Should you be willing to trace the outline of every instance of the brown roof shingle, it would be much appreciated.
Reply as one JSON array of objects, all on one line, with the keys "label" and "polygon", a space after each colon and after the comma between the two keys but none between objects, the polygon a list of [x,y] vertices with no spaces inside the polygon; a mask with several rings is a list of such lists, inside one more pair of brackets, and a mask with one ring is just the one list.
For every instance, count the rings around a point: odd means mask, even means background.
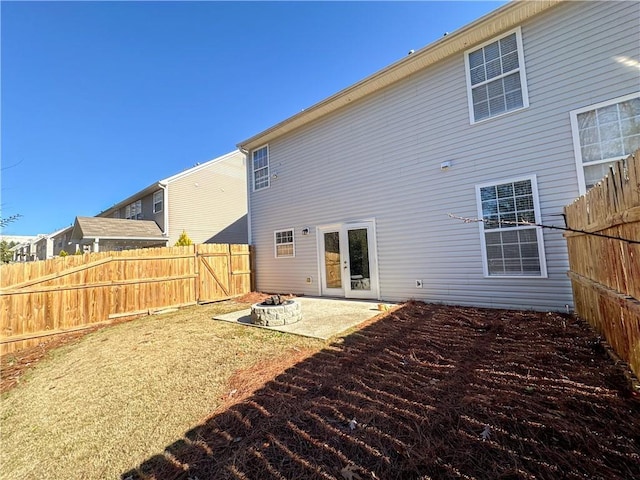
[{"label": "brown roof shingle", "polygon": [[107,238],[118,239],[123,238],[148,239],[164,239],[162,232],[159,227],[154,221],[148,220],[133,220],[97,217],[76,217],[72,237],[73,239],[92,238]]}]

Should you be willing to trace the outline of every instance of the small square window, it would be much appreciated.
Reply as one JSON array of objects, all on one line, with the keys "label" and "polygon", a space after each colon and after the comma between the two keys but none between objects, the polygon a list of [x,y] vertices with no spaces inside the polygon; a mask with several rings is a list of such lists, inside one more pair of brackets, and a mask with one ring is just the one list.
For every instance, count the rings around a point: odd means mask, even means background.
[{"label": "small square window", "polygon": [[139,220],[143,218],[142,213],[142,203],[140,199],[130,204],[125,207],[125,219]]},{"label": "small square window", "polygon": [[277,258],[286,257],[295,257],[294,240],[294,234],[292,229],[289,230],[285,230],[279,231],[274,232],[275,242],[275,255]]}]

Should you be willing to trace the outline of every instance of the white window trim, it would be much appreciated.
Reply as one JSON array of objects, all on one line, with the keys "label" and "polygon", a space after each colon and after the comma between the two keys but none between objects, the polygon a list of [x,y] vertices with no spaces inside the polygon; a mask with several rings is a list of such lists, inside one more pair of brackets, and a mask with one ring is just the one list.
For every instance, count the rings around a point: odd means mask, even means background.
[{"label": "white window trim", "polygon": [[[153,212],[154,214],[163,212],[164,206],[164,197],[163,190],[159,190],[155,192],[154,191],[152,200],[153,202]],[[156,195],[159,194],[160,196],[160,201],[156,201]],[[156,209],[156,204],[160,204],[162,205],[160,209]]]},{"label": "white window trim", "polygon": [[[464,54],[466,85],[467,85],[467,95],[470,123],[471,125],[478,124],[518,112],[529,107],[527,80],[524,57],[524,53],[521,29],[521,26],[506,32],[485,42],[465,51]],[[476,121],[473,108],[472,88],[470,72],[469,58],[469,54],[516,32],[516,37],[519,67],[521,87],[523,102],[523,106],[517,109],[510,110],[494,116],[492,116]],[[493,80],[507,76],[504,74],[491,79]],[[514,69],[506,75],[516,72]]]},{"label": "white window trim", "polygon": [[[253,191],[259,191],[270,188],[270,153],[269,146],[270,145],[266,144],[252,150],[250,159],[251,163],[252,179]],[[266,148],[267,154],[267,185],[256,189],[255,180],[255,176],[256,170],[254,167],[254,159],[253,157],[254,153],[264,148]]]},{"label": "white window trim", "polygon": [[[274,254],[275,258],[295,258],[295,232],[294,228],[288,228],[274,231]],[[277,234],[285,232],[291,232],[292,239],[291,243],[283,243],[277,244]],[[292,255],[278,255],[278,248],[277,250],[278,245],[288,245],[291,244],[292,246]]]},{"label": "white window trim", "polygon": [[577,117],[579,114],[594,110],[611,105],[623,102],[640,97],[640,91],[633,93],[577,109],[569,112],[570,116],[570,120],[574,149],[574,155],[575,159],[579,190],[581,195],[586,193],[586,183],[584,175],[584,167],[587,166],[605,163],[611,163],[627,157],[625,155],[603,160],[585,163],[582,162],[581,146],[579,136],[579,129]]},{"label": "white window trim", "polygon": [[[540,275],[489,275],[484,223],[479,221],[479,227],[483,266],[483,275],[485,278],[498,279],[533,279],[548,278],[542,227],[535,227],[537,240],[540,265]],[[537,185],[537,177],[534,173],[533,175],[495,180],[476,185],[476,201],[479,220],[483,218],[481,194],[481,188],[502,184],[530,180],[531,182],[534,206],[535,223],[541,224],[541,215],[538,190]],[[514,227],[511,229],[503,227],[500,231],[520,229],[522,227]]]},{"label": "white window trim", "polygon": [[[138,220],[143,219],[142,210],[142,201],[143,200],[139,199],[125,206],[125,219],[136,220]],[[133,215],[131,215],[132,206],[136,211],[139,204],[140,208],[139,212],[138,212]],[[127,217],[127,208],[129,210],[129,214]],[[140,215],[140,218],[137,218],[138,214]]]}]

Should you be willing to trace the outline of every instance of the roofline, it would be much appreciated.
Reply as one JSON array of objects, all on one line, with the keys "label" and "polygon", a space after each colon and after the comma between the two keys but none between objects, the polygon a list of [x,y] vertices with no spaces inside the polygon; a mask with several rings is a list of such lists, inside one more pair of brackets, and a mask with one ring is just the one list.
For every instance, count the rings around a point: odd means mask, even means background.
[{"label": "roofline", "polygon": [[100,212],[95,216],[97,217],[113,211],[129,204],[139,198],[150,194],[168,185],[169,183],[191,174],[216,162],[225,160],[233,156],[233,155],[241,152],[237,149],[226,154],[190,168],[172,176],[157,181],[123,200]]},{"label": "roofline", "polygon": [[189,175],[207,167],[211,165],[228,159],[241,152],[237,149],[233,150],[233,151],[203,163],[195,166],[165,179],[159,181],[158,184],[167,186],[166,185],[183,177]]},{"label": "roofline", "polygon": [[45,237],[42,238],[46,238],[49,239],[53,237],[66,231],[67,230],[72,229],[74,225],[73,224],[48,234],[47,233]]},{"label": "roofline", "polygon": [[299,128],[340,108],[401,80],[441,60],[466,50],[518,25],[565,0],[514,0],[426,46],[356,83],[248,139],[236,145],[242,151],[247,151],[267,143],[277,137]]},{"label": "roofline", "polygon": [[141,197],[148,195],[161,188],[160,182],[156,182],[139,191],[123,200],[100,212],[94,217],[86,217],[91,218],[99,217],[109,212],[113,212],[113,211],[133,202]]}]

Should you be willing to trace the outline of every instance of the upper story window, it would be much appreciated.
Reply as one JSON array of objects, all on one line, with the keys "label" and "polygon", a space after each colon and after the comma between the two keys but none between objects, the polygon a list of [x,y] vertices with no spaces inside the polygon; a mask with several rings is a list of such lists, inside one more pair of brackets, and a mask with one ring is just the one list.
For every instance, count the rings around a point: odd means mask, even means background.
[{"label": "upper story window", "polygon": [[153,193],[153,213],[157,213],[162,212],[163,208],[163,190],[160,190]]},{"label": "upper story window", "polygon": [[540,210],[535,176],[476,186],[478,213],[483,220],[480,224],[484,274],[490,277],[521,276],[546,277],[542,231],[540,227],[531,224],[540,223]]},{"label": "upper story window", "polygon": [[275,255],[277,258],[284,257],[295,257],[294,242],[294,234],[292,229],[279,231],[274,232],[275,236]]},{"label": "upper story window", "polygon": [[478,48],[466,52],[465,58],[469,111],[472,124],[493,117],[528,106],[528,98],[521,33],[520,27],[498,38],[486,43]]},{"label": "upper story window", "polygon": [[580,193],[584,193],[599,181],[607,174],[609,165],[629,155],[640,147],[640,93],[635,93],[576,110],[570,112],[575,155],[576,159]]},{"label": "upper story window", "polygon": [[125,219],[129,219],[138,220],[142,219],[142,203],[140,199],[130,204],[125,207]]},{"label": "upper story window", "polygon": [[269,156],[268,145],[252,152],[253,179],[254,191],[260,189],[270,187],[269,166]]}]

